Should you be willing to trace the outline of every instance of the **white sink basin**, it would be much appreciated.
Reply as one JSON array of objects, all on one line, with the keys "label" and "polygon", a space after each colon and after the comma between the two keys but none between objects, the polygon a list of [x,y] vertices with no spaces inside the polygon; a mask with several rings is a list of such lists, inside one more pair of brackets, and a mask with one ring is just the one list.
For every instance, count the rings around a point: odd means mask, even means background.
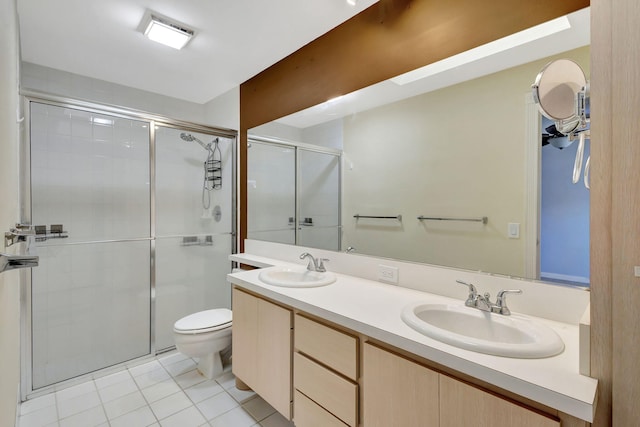
[{"label": "white sink basin", "polygon": [[564,344],[562,340],[554,330],[534,320],[518,314],[512,314],[508,316],[486,312],[462,305],[444,304],[432,304],[418,303],[406,307],[401,314],[401,318],[407,325],[426,336],[454,346],[481,353],[516,358],[541,358],[553,356],[560,353],[564,350]]},{"label": "white sink basin", "polygon": [[316,272],[305,269],[281,268],[267,269],[260,272],[259,279],[269,285],[285,287],[297,287],[302,288],[326,286],[334,282],[336,279],[335,275],[329,272]]}]

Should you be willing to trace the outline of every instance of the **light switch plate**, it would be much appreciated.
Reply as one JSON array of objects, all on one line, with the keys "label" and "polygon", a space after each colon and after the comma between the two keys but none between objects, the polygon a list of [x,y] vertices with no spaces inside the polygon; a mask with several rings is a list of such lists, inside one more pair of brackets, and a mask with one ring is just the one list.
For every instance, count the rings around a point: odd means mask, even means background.
[{"label": "light switch plate", "polygon": [[640,266],[634,266],[634,273],[635,277],[640,277]]},{"label": "light switch plate", "polygon": [[518,239],[520,236],[520,224],[518,223],[509,223],[508,226],[508,237],[514,239]]}]

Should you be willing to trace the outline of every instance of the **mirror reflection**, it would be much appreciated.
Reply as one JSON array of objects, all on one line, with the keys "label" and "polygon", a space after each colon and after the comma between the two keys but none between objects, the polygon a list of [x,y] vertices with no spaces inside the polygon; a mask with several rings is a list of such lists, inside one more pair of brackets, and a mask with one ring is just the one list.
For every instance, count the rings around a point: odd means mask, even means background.
[{"label": "mirror reflection", "polygon": [[[552,123],[541,117],[531,95],[531,84],[540,70],[553,59],[566,58],[577,62],[589,76],[589,9],[553,21],[555,26],[523,43],[521,34],[511,42],[476,49],[252,129],[248,156],[249,238],[282,242],[541,280],[589,286],[589,196],[586,187],[571,184],[577,144],[571,141],[556,144],[546,130]],[[304,149],[318,154],[305,160]]]}]

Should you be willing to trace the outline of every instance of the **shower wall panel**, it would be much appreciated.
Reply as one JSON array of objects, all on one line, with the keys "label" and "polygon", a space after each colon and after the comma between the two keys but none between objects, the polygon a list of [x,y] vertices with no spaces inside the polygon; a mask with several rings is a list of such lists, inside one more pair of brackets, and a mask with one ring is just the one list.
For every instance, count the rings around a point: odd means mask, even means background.
[{"label": "shower wall panel", "polygon": [[[149,123],[50,105],[31,103],[31,224],[45,226],[49,233],[46,238],[41,234],[36,244],[41,266],[33,270],[31,294],[32,312],[32,384],[35,389],[148,354],[150,350],[150,236]],[[60,225],[69,237],[51,232],[53,225]]]},{"label": "shower wall panel", "polygon": [[150,300],[149,279],[149,241],[136,241],[39,247],[40,265],[33,270],[32,307],[33,385],[35,389],[148,354],[150,350],[149,339]]}]

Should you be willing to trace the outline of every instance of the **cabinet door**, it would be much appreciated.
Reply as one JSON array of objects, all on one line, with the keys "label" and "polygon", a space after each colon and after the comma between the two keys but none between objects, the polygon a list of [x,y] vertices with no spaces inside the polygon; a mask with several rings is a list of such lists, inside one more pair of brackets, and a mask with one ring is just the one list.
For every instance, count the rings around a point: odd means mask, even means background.
[{"label": "cabinet door", "polygon": [[442,427],[455,427],[471,425],[478,427],[510,427],[514,426],[523,427],[560,427],[560,422],[547,416],[543,415],[494,395],[444,375],[440,375],[440,414]]},{"label": "cabinet door", "polygon": [[233,329],[232,333],[233,353],[233,373],[285,417],[291,420],[291,405],[292,397],[291,368],[292,312],[279,306],[234,288],[233,293]]},{"label": "cabinet door", "polygon": [[438,393],[438,374],[433,371],[407,359],[367,343],[364,347],[363,382],[363,424],[367,427],[387,427],[391,426],[416,427],[435,427],[439,425]]},{"label": "cabinet door", "polygon": [[259,394],[279,412],[287,418],[291,420],[292,384],[291,372],[292,360],[292,312],[286,309],[259,298],[258,303],[258,347],[256,353],[258,360],[258,387],[253,389]]},{"label": "cabinet door", "polygon": [[232,330],[232,345],[233,359],[232,368],[234,375],[250,387],[255,387],[258,381],[258,365],[256,360],[256,356],[258,351],[258,305],[259,299],[234,288],[232,302],[233,321]]}]

